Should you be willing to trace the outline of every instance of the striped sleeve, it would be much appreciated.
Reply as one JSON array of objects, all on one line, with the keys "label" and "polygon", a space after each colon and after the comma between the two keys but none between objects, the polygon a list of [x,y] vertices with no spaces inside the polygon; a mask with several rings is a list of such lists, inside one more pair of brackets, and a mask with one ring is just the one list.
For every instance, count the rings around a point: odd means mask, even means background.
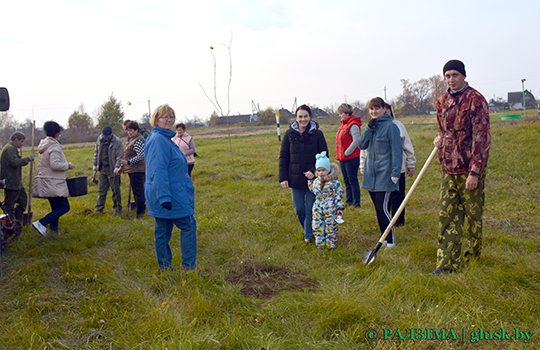
[{"label": "striped sleeve", "polygon": [[133,148],[136,153],[136,156],[128,160],[128,164],[131,165],[139,162],[144,159],[144,142],[140,139],[135,141]]}]

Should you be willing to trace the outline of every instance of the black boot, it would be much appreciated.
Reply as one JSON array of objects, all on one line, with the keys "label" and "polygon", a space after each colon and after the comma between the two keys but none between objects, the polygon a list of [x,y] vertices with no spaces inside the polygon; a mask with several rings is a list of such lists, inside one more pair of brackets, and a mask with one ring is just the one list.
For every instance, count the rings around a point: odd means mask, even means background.
[{"label": "black boot", "polygon": [[23,217],[24,209],[17,207],[15,210],[15,219],[21,222],[23,221]]}]

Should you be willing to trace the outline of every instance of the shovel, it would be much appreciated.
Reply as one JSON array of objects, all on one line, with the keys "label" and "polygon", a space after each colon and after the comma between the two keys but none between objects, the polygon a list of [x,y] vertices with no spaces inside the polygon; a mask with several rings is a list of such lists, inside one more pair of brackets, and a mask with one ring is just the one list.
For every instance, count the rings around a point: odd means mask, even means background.
[{"label": "shovel", "polygon": [[417,177],[397,211],[393,216],[391,221],[381,237],[378,242],[376,246],[373,250],[368,249],[362,258],[362,262],[367,265],[370,265],[375,259],[377,253],[382,246],[384,241],[401,214],[411,196],[427,169],[429,165],[437,153],[438,148],[435,147],[428,158]]},{"label": "shovel", "polygon": [[[28,204],[27,213],[23,213],[23,224],[24,226],[28,225],[32,223],[33,215],[32,211],[31,210],[31,205],[33,176],[34,160],[32,160],[31,163],[29,177],[29,193]],[[35,121],[34,119],[32,126],[32,140],[31,138],[32,145],[32,149],[31,151],[33,155],[34,153],[34,137],[35,125]]]}]

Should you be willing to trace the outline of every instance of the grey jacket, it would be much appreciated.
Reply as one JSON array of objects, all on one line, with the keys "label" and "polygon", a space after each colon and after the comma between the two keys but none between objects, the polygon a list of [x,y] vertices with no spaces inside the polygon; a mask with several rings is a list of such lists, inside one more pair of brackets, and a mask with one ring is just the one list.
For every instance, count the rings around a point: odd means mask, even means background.
[{"label": "grey jacket", "polygon": [[[111,143],[108,149],[109,160],[111,164],[110,169],[110,173],[105,175],[111,176],[115,176],[114,169],[118,169],[121,165],[121,161],[123,158],[123,144],[121,140],[117,136],[113,134],[112,136]],[[100,135],[96,143],[94,156],[93,161],[93,166],[98,168],[101,173],[103,167],[100,161],[101,157],[102,149],[102,143],[103,135]]]}]

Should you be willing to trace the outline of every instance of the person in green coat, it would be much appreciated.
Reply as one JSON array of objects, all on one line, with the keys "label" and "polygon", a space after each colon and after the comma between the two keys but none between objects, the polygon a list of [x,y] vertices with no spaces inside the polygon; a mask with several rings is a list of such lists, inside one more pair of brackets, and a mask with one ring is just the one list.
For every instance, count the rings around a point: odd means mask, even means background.
[{"label": "person in green coat", "polygon": [[5,184],[4,193],[5,191],[4,208],[5,212],[13,218],[21,221],[27,204],[27,194],[22,183],[22,167],[25,166],[34,159],[34,153],[23,159],[20,152],[26,137],[22,132],[16,132],[11,135],[10,141],[2,150],[0,158],[0,179],[5,179]]}]

